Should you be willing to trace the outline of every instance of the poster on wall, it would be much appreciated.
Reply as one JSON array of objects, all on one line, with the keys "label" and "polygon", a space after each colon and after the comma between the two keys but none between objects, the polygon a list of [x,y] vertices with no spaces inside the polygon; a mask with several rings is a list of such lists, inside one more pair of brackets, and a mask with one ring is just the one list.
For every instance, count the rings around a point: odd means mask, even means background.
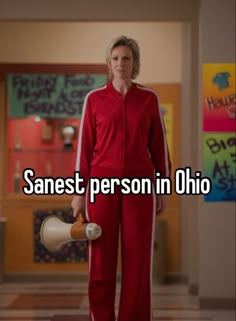
[{"label": "poster on wall", "polygon": [[79,74],[75,75],[49,74],[9,74],[7,81],[9,105],[9,117],[16,118],[22,118],[35,115],[48,119],[67,118],[77,118],[81,116],[84,99],[87,93],[96,88],[103,85],[107,82],[107,75],[103,74]]},{"label": "poster on wall", "polygon": [[204,143],[204,174],[211,179],[212,184],[212,188],[211,192],[207,195],[205,195],[205,201],[236,201],[236,138],[235,133],[203,133]]},{"label": "poster on wall", "polygon": [[236,128],[236,101],[235,78],[235,70],[236,64],[232,63],[225,64],[204,64],[203,67],[203,132],[235,132]]},{"label": "poster on wall", "polygon": [[165,125],[166,133],[166,137],[169,149],[170,157],[173,161],[173,104],[169,103],[162,103],[161,106],[161,111]]}]

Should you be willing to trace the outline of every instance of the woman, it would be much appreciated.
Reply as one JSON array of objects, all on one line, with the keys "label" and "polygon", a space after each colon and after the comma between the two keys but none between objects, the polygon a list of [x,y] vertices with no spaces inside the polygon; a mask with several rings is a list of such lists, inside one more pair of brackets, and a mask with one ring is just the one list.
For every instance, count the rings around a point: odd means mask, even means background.
[{"label": "woman", "polygon": [[[135,178],[149,178],[153,183],[155,171],[159,171],[162,177],[170,176],[170,162],[163,123],[156,94],[151,90],[137,84],[132,81],[139,74],[140,60],[139,47],[135,40],[122,36],[112,41],[107,52],[107,62],[111,80],[108,84],[89,93],[85,100],[80,129],[76,169],[84,179],[86,187],[90,177]],[[119,226],[121,231],[122,279],[118,321],[148,321],[152,320],[151,305],[151,294],[152,254],[155,218],[157,213],[155,193],[149,194],[123,194],[118,187],[116,193],[104,195],[100,194],[96,195],[96,202],[92,203],[82,195],[75,196],[72,201],[72,206],[75,218],[79,213],[85,214],[87,220],[99,224],[103,232],[102,236],[89,244],[89,287],[90,321],[115,321],[114,303],[115,295]],[[158,199],[158,212],[163,206],[163,200]]]}]

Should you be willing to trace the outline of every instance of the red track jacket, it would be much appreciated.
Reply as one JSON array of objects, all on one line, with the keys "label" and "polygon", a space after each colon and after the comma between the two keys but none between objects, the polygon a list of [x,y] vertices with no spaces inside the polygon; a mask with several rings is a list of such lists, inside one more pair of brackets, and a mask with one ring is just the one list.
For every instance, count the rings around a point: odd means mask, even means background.
[{"label": "red track jacket", "polygon": [[137,84],[133,82],[125,98],[113,88],[112,83],[108,83],[107,85],[92,91],[86,96],[80,126],[76,166],[76,171],[80,171],[80,176],[84,179],[86,186],[89,178],[91,166],[113,169],[124,169],[126,172],[130,170],[141,171],[152,169],[161,173],[161,177],[166,177],[170,176],[170,161],[168,149],[166,141],[164,124],[162,118],[158,98],[154,91]]}]

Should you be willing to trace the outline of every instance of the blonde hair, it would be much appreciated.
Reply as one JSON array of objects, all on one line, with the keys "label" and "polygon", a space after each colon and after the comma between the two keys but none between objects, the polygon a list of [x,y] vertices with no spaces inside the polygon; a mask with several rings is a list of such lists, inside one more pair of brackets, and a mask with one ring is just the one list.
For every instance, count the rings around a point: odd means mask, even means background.
[{"label": "blonde hair", "polygon": [[131,50],[133,57],[133,68],[131,76],[131,79],[135,79],[138,76],[140,68],[140,50],[138,44],[135,40],[131,38],[127,38],[126,36],[120,36],[120,37],[113,39],[107,49],[106,60],[109,71],[109,79],[113,78],[112,70],[111,72],[110,62],[112,50],[116,47],[121,46],[125,46],[131,49]]}]

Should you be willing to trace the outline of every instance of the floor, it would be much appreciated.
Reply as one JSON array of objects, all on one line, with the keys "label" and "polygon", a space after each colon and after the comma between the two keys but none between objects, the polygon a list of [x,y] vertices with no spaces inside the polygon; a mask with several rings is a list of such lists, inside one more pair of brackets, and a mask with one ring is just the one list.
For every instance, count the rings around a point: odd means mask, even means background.
[{"label": "floor", "polygon": [[[88,308],[87,285],[80,283],[40,283],[35,284],[29,283],[22,284],[6,283],[0,284],[0,321],[89,321],[88,316]],[[217,311],[199,310],[198,301],[197,297],[188,295],[187,287],[183,285],[161,285],[153,287],[153,321],[235,321],[235,311]],[[116,301],[116,313],[119,301],[119,287],[118,285]]]}]

